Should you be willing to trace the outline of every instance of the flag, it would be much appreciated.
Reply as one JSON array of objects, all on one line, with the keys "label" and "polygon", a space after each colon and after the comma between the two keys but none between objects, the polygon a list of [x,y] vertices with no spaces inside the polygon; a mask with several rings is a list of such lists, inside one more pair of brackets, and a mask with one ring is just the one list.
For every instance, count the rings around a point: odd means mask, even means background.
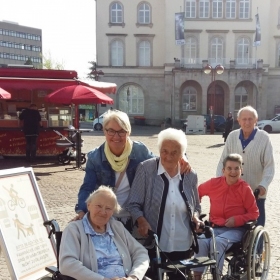
[{"label": "flag", "polygon": [[260,25],[259,14],[257,14],[255,15],[256,21],[256,30],[254,42],[254,46],[256,47],[261,45],[261,30]]},{"label": "flag", "polygon": [[180,13],[175,13],[175,39],[176,45],[183,45],[185,44],[184,31],[184,12]]}]

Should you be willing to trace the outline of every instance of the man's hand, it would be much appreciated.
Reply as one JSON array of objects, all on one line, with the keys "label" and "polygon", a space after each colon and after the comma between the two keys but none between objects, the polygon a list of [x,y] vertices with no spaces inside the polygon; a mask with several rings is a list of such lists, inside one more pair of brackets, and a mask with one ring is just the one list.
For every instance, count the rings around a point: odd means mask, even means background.
[{"label": "man's hand", "polygon": [[140,217],[137,219],[138,227],[138,231],[141,236],[147,237],[148,235],[148,230],[150,229],[151,231],[151,227],[147,221],[144,217]]},{"label": "man's hand", "polygon": [[84,217],[85,213],[82,211],[78,213],[76,217],[75,217],[70,221],[75,221],[80,220]]},{"label": "man's hand", "polygon": [[231,217],[227,219],[225,223],[225,227],[231,227],[229,228],[234,227],[235,223],[235,221],[234,217]]},{"label": "man's hand", "polygon": [[260,190],[259,196],[262,196],[266,194],[266,190],[262,185],[261,187],[260,185],[256,188]]},{"label": "man's hand", "polygon": [[191,167],[189,163],[186,158],[187,157],[182,157],[180,160],[180,171],[181,175],[183,173],[189,173],[191,171]]}]

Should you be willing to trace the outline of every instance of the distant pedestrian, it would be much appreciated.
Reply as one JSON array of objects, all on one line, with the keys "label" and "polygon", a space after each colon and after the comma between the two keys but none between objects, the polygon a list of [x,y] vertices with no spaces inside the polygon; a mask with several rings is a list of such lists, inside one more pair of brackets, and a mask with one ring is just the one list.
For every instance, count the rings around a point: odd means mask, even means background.
[{"label": "distant pedestrian", "polygon": [[32,161],[34,160],[36,156],[37,144],[37,140],[39,133],[40,126],[42,126],[41,117],[36,105],[37,104],[32,104],[20,114],[19,119],[23,121],[23,130],[26,140],[26,160],[28,161]]},{"label": "distant pedestrian", "polygon": [[275,171],[275,167],[273,149],[269,136],[265,131],[261,130],[260,131],[256,125],[258,118],[257,110],[250,106],[245,106],[238,111],[237,118],[240,128],[230,133],[227,140],[217,168],[216,176],[222,176],[223,161],[228,154],[235,153],[242,155],[243,161],[241,178],[249,184],[253,191],[259,188],[260,192],[257,203],[260,213],[258,220],[258,225],[265,226],[265,201],[269,185],[273,179]]},{"label": "distant pedestrian", "polygon": [[225,127],[225,131],[223,135],[224,137],[224,142],[226,142],[226,140],[229,134],[233,129],[234,120],[231,111],[230,113],[229,111],[228,116],[226,120]]}]

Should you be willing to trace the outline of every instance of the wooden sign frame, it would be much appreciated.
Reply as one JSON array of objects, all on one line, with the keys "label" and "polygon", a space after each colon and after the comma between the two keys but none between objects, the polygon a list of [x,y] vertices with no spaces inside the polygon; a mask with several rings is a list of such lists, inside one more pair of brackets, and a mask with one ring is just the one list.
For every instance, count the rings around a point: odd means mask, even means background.
[{"label": "wooden sign frame", "polygon": [[56,266],[56,248],[54,239],[48,239],[48,230],[43,226],[43,222],[48,220],[47,213],[32,168],[16,168],[12,169],[0,170],[0,246],[6,260],[11,277],[13,279],[25,280],[30,279],[38,279],[48,274],[45,270],[45,266]]}]

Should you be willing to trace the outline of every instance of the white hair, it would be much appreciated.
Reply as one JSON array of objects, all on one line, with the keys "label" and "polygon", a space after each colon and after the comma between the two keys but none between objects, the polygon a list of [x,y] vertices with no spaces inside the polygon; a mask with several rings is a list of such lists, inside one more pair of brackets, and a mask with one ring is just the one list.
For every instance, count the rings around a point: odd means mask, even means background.
[{"label": "white hair", "polygon": [[123,129],[128,132],[129,136],[131,133],[131,126],[130,121],[128,115],[124,112],[118,110],[112,109],[114,110],[108,110],[108,112],[104,115],[103,124],[104,129],[106,129],[107,126],[110,121],[113,120],[117,122],[120,126]]},{"label": "white hair", "polygon": [[158,138],[158,148],[160,152],[162,145],[163,141],[169,140],[171,141],[175,141],[180,145],[181,149],[181,153],[183,156],[186,151],[187,147],[187,141],[185,133],[181,130],[176,129],[172,128],[168,128],[168,129],[163,130],[159,133]]},{"label": "white hair", "polygon": [[107,186],[101,185],[98,189],[91,193],[87,199],[86,198],[86,202],[87,204],[92,202],[95,197],[99,194],[102,194],[108,197],[108,198],[112,198],[115,202],[114,212],[117,213],[119,212],[121,208],[117,200],[116,194],[115,194],[111,188]]},{"label": "white hair", "polygon": [[237,114],[237,117],[238,119],[243,111],[248,111],[252,113],[253,113],[254,116],[257,120],[258,118],[258,114],[256,110],[256,108],[255,110],[252,106],[248,105],[248,106],[243,107],[240,109],[239,110]]}]

